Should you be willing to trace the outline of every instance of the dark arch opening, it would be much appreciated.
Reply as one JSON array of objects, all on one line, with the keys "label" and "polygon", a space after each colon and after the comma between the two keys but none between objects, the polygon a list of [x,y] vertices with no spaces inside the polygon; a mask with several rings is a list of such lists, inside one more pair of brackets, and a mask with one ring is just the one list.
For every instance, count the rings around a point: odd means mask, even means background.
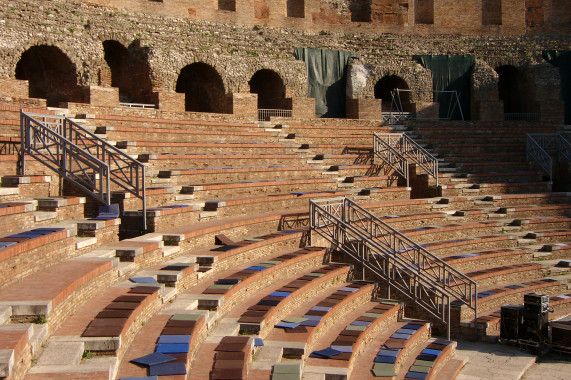
[{"label": "dark arch opening", "polygon": [[202,112],[225,113],[225,94],[224,85],[221,77],[217,71],[209,65],[204,63],[198,62],[187,66],[182,69],[179,75],[176,86],[176,92],[182,93],[186,93],[185,104],[186,111]]},{"label": "dark arch opening", "polygon": [[[392,92],[396,89],[409,89],[409,87],[405,80],[395,75],[387,75],[379,80],[374,87],[374,97],[377,99],[382,99],[382,110],[387,112],[391,110],[395,112],[399,110],[392,103]],[[412,112],[412,104],[409,92],[400,92],[400,100],[404,112]],[[394,99],[398,102],[398,98]]]},{"label": "dark arch opening", "polygon": [[371,6],[372,0],[352,0],[349,5],[349,10],[351,13],[351,22],[371,22]]},{"label": "dark arch opening", "polygon": [[84,102],[83,90],[77,84],[77,78],[76,67],[67,56],[58,48],[54,46],[42,45],[38,45],[30,48],[23,53],[16,66],[15,75],[16,79],[29,80],[29,96],[33,98],[39,98],[46,99],[48,106],[57,107],[62,102]]},{"label": "dark arch opening", "polygon": [[498,83],[499,99],[503,101],[505,113],[514,113],[533,112],[526,106],[525,95],[526,94],[525,87],[525,78],[521,71],[510,65],[505,65],[497,68],[495,70],[498,74],[499,78]]},{"label": "dark arch opening", "polygon": [[119,88],[120,102],[137,103],[154,103],[152,91],[151,70],[147,62],[141,57],[142,53],[138,48],[138,44],[134,42],[127,49],[119,42],[112,40],[108,40],[103,42],[105,57],[107,63],[111,70],[112,86]]},{"label": "dark arch opening", "polygon": [[256,72],[252,77],[248,83],[250,87],[250,93],[254,93],[258,94],[258,109],[286,109],[285,86],[281,77],[274,71],[266,69],[263,69]]}]

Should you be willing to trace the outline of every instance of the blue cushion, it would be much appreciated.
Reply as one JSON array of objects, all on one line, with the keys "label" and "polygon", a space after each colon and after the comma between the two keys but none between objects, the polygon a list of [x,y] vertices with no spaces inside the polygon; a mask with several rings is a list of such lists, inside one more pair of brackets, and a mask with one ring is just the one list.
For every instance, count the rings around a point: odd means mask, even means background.
[{"label": "blue cushion", "polygon": [[157,376],[178,375],[185,375],[187,371],[186,372],[186,367],[184,363],[167,363],[151,366],[149,371],[151,376]]},{"label": "blue cushion", "polygon": [[340,354],[343,353],[339,351],[332,348],[326,348],[326,349],[315,351],[310,354],[310,357],[317,358],[325,358],[327,359]]},{"label": "blue cushion", "polygon": [[377,363],[384,363],[395,364],[396,362],[396,357],[394,356],[383,356],[379,355],[375,357],[374,362]]},{"label": "blue cushion", "polygon": [[263,340],[260,338],[254,338],[254,345],[255,347],[259,347],[264,346]]},{"label": "blue cushion", "polygon": [[149,366],[161,364],[177,360],[173,357],[160,353],[155,352],[151,354],[131,360],[131,362],[145,366]]},{"label": "blue cushion", "polygon": [[401,328],[395,332],[402,334],[406,334],[410,335],[414,334],[417,330]]},{"label": "blue cushion", "polygon": [[308,320],[301,322],[300,326],[316,327],[320,322],[319,320]]},{"label": "blue cushion", "polygon": [[246,270],[261,271],[268,269],[266,268],[268,267],[252,266],[247,268],[246,269]]},{"label": "blue cushion", "polygon": [[145,377],[135,377],[121,378],[118,380],[158,380],[158,377],[156,376],[147,376]]},{"label": "blue cushion", "polygon": [[409,339],[411,335],[409,334],[405,334],[393,333],[395,334],[391,335],[391,338],[398,339],[405,339],[403,340]]},{"label": "blue cushion", "polygon": [[427,373],[415,372],[410,371],[406,374],[406,378],[423,380],[426,379],[427,375],[428,375]]},{"label": "blue cushion", "polygon": [[384,356],[397,357],[399,354],[401,350],[399,349],[381,349],[377,354],[377,356]]},{"label": "blue cushion", "polygon": [[189,344],[187,343],[185,344],[158,344],[156,350],[156,352],[169,354],[169,353],[173,354],[180,353],[188,353],[189,351]]},{"label": "blue cushion", "polygon": [[257,305],[274,306],[275,306],[279,305],[280,301],[274,300],[262,300],[258,302]]},{"label": "blue cushion", "polygon": [[339,291],[348,292],[354,293],[355,292],[359,290],[358,288],[344,287],[343,287],[339,289]]},{"label": "blue cushion", "polygon": [[363,321],[357,321],[359,320],[351,322],[351,325],[356,326],[363,326],[368,327],[373,322]]},{"label": "blue cushion", "polygon": [[190,342],[191,336],[192,335],[161,335],[157,343],[160,344],[187,344]]},{"label": "blue cushion", "polygon": [[425,349],[421,351],[421,354],[433,355],[437,356],[443,351],[432,349]]},{"label": "blue cushion", "polygon": [[130,281],[134,283],[159,283],[152,277],[132,277],[134,278],[129,278]]},{"label": "blue cushion", "polygon": [[344,346],[338,345],[334,345],[330,347],[333,349],[339,351],[343,353],[352,353],[353,351],[353,350],[352,346],[348,345],[349,346],[342,345]]},{"label": "blue cushion", "polygon": [[237,284],[241,282],[241,280],[237,279],[219,279],[214,283],[221,285],[233,285]]},{"label": "blue cushion", "polygon": [[423,326],[424,325],[411,324],[407,324],[402,327],[403,329],[414,330],[418,330],[422,328]]},{"label": "blue cushion", "polygon": [[290,329],[298,327],[301,324],[299,323],[284,322],[280,322],[276,324],[275,323],[275,327],[280,328],[288,328]]},{"label": "blue cushion", "polygon": [[292,294],[289,292],[273,292],[269,294],[269,296],[280,297],[286,297]]}]

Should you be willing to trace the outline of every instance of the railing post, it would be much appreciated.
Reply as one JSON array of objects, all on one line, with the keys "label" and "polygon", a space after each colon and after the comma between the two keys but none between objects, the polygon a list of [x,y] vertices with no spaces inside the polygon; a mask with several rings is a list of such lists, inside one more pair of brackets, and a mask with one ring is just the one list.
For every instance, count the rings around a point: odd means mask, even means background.
[{"label": "railing post", "polygon": [[142,180],[142,193],[143,213],[143,227],[146,232],[147,229],[147,225],[146,204],[146,189],[145,178],[146,180],[145,171],[145,167],[143,164],[141,167],[142,177],[141,182]]},{"label": "railing post", "polygon": [[22,108],[20,111],[20,134],[21,138],[20,165],[20,174],[25,176],[25,146],[28,139],[27,137],[28,133],[27,123],[27,119]]}]

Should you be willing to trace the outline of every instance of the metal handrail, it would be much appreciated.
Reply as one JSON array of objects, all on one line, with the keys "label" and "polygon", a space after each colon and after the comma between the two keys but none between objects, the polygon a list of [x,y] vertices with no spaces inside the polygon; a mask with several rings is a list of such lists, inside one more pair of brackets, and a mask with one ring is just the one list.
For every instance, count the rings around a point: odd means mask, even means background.
[{"label": "metal handrail", "polygon": [[384,140],[389,145],[398,151],[404,157],[411,160],[415,163],[429,175],[436,180],[436,186],[438,186],[438,161],[434,156],[415,141],[404,133],[375,133],[375,140],[378,139]]},{"label": "metal handrail", "polygon": [[258,109],[258,121],[268,121],[273,117],[292,117],[292,110],[284,109]]},{"label": "metal handrail", "polygon": [[[407,297],[414,300],[422,308],[448,325],[448,336],[450,332],[450,298],[453,298],[473,309],[477,319],[477,283],[470,278],[443,261],[360,206],[345,197],[310,202],[310,219],[311,229],[337,246],[387,282],[389,287],[393,286]],[[425,295],[436,298],[428,301],[418,298],[420,288]],[[447,307],[448,317],[444,314]]]},{"label": "metal handrail", "polygon": [[559,146],[558,153],[564,157],[567,161],[571,163],[571,144],[563,135],[559,134],[558,141]]},{"label": "metal handrail", "polygon": [[[526,155],[529,162],[532,158],[548,175],[551,182],[553,179],[553,164],[551,156],[545,148],[550,149],[554,143],[555,139],[547,137],[547,134],[528,134],[526,136]],[[548,134],[552,136],[556,134]]]},{"label": "metal handrail", "polygon": [[376,164],[376,158],[378,157],[386,163],[398,173],[405,178],[407,188],[409,185],[410,180],[409,171],[409,164],[407,159],[399,151],[394,148],[388,143],[381,138],[375,133],[373,141],[374,143],[374,159]]},{"label": "metal handrail", "polygon": [[[79,185],[102,203],[110,204],[110,184],[113,183],[132,194],[141,199],[143,204],[144,225],[146,230],[146,204],[145,169],[144,165],[71,120],[62,116],[25,113],[21,110],[21,142],[22,146],[21,163],[21,172],[25,174],[25,153],[30,155],[64,177]],[[90,177],[90,169],[92,173],[99,170],[99,179],[101,183],[98,187],[91,181],[81,179]],[[82,173],[82,178],[75,173]]]},{"label": "metal handrail", "polygon": [[158,107],[154,104],[140,103],[138,103],[121,102],[118,104],[122,107],[129,108],[136,108],[151,109],[155,109]]}]

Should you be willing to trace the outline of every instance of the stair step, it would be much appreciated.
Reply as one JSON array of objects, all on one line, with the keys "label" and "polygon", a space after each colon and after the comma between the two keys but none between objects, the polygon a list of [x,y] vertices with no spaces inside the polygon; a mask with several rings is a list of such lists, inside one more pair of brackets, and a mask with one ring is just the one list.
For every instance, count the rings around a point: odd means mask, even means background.
[{"label": "stair step", "polygon": [[81,361],[84,350],[84,343],[79,341],[50,341],[36,364],[39,366],[61,366],[70,365],[68,366],[78,365]]},{"label": "stair step", "polygon": [[77,237],[75,238],[76,244],[76,249],[80,249],[88,247],[93,245],[97,243],[97,238],[95,237]]}]

